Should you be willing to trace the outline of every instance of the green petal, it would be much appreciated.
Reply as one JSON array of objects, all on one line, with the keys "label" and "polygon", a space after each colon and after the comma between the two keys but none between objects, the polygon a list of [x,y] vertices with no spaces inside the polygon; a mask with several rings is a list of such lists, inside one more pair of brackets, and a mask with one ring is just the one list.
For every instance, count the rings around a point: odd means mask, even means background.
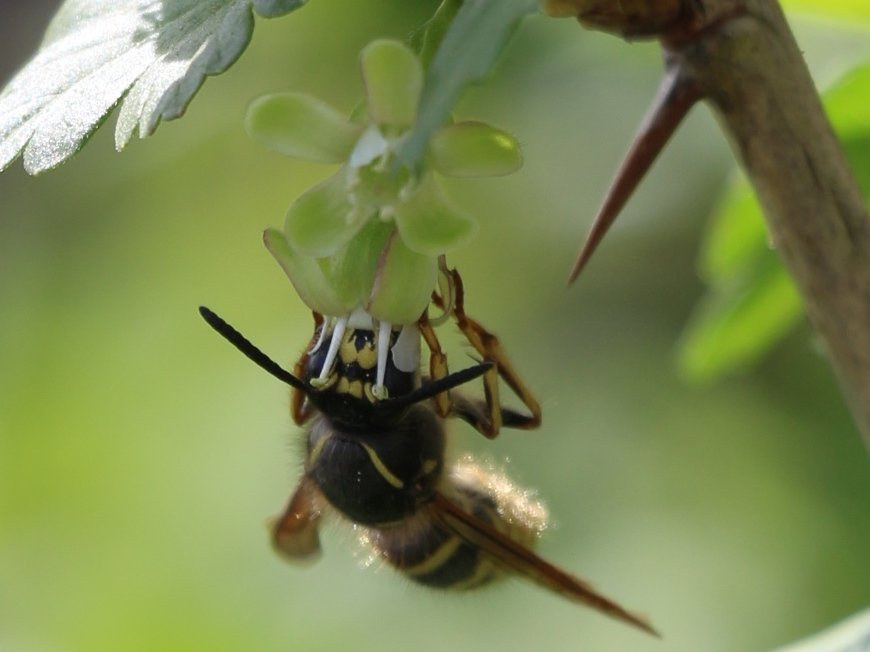
[{"label": "green petal", "polygon": [[346,171],[343,167],[339,172],[301,195],[291,206],[286,216],[284,231],[290,246],[304,255],[317,258],[331,255],[352,238],[365,223],[365,216],[361,216],[353,207],[349,200],[346,187]]},{"label": "green petal", "polygon": [[466,121],[457,123],[441,128],[433,137],[430,144],[430,161],[435,170],[447,176],[464,177],[499,176],[513,173],[522,166],[522,156],[519,144],[512,135],[481,122]]},{"label": "green petal", "polygon": [[428,305],[432,292],[435,287],[437,274],[437,259],[414,252],[407,247],[394,231],[379,267],[370,301],[366,309],[376,319],[395,325],[401,325],[415,323]]},{"label": "green petal", "polygon": [[330,259],[329,282],[345,303],[351,303],[355,307],[363,306],[367,303],[372,292],[380,259],[391,235],[395,232],[394,224],[372,219],[354,238]]},{"label": "green petal", "polygon": [[362,130],[362,126],[351,122],[335,109],[316,98],[302,93],[281,93],[261,97],[253,101],[248,109],[245,120],[246,129],[251,136],[269,148],[285,155],[315,162],[332,163],[343,162],[348,156]]},{"label": "green petal", "polygon": [[322,314],[333,316],[342,316],[347,314],[356,306],[351,302],[342,299],[336,291],[324,272],[325,260],[319,261],[293,251],[282,232],[271,228],[264,232],[264,244],[285,272],[300,297],[309,308]]},{"label": "green petal", "polygon": [[456,248],[471,239],[478,229],[474,219],[449,204],[430,174],[409,199],[396,205],[395,220],[403,242],[412,250],[426,256],[436,256]]},{"label": "green petal", "polygon": [[366,46],[361,53],[361,64],[364,83],[366,88],[367,106],[370,120],[376,124],[404,128],[413,124],[423,82],[423,74],[422,67],[416,55],[402,43],[394,40],[377,40]]}]

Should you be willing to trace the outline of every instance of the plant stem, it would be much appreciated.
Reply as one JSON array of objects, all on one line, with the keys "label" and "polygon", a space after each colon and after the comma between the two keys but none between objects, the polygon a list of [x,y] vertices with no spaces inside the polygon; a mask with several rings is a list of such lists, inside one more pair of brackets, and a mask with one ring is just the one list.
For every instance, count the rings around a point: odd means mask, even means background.
[{"label": "plant stem", "polygon": [[810,320],[822,339],[857,424],[870,449],[870,217],[857,184],[826,116],[806,64],[776,0],[550,0],[563,16],[570,4],[582,24],[628,37],[657,36],[663,43],[669,74],[675,71],[713,107],[760,201],[774,243],[801,292]]},{"label": "plant stem", "polygon": [[777,2],[769,0],[744,0],[740,5],[728,0],[705,0],[706,20],[729,16],[699,38],[670,51],[683,72],[695,80],[718,116],[760,200],[773,242],[793,276],[805,302],[809,318],[821,337],[866,444],[870,447],[870,217],[857,184],[826,115],[800,51]]}]

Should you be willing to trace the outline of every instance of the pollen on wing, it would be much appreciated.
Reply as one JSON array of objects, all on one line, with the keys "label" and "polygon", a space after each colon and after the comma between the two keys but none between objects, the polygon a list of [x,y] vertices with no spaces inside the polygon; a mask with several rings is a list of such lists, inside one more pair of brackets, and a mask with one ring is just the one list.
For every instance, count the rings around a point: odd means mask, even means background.
[{"label": "pollen on wing", "polygon": [[476,487],[485,491],[495,502],[500,516],[507,522],[529,531],[538,537],[548,527],[549,514],[546,505],[538,498],[536,490],[520,487],[508,477],[504,469],[489,460],[483,461],[476,460],[467,453],[457,460],[449,472],[455,483]]}]

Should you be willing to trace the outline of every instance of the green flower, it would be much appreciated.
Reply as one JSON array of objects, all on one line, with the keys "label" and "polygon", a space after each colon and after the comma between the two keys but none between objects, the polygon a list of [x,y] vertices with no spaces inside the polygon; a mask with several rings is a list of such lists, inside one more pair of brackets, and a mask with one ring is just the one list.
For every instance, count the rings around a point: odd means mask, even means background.
[{"label": "green flower", "polygon": [[370,43],[361,53],[361,68],[365,89],[364,109],[349,119],[318,99],[297,92],[262,96],[250,106],[245,123],[250,134],[268,147],[286,155],[312,161],[343,164],[339,171],[298,198],[288,210],[283,230],[270,229],[265,232],[265,244],[287,274],[302,299],[314,310],[328,316],[345,316],[361,307],[377,320],[393,324],[414,324],[427,306],[436,281],[437,257],[467,242],[478,229],[475,220],[449,203],[434,173],[458,177],[491,176],[513,173],[522,163],[518,144],[510,135],[480,122],[459,122],[446,125],[433,136],[423,170],[417,176],[404,169],[396,171],[395,156],[415,120],[425,72],[415,54],[398,41],[382,40]]}]

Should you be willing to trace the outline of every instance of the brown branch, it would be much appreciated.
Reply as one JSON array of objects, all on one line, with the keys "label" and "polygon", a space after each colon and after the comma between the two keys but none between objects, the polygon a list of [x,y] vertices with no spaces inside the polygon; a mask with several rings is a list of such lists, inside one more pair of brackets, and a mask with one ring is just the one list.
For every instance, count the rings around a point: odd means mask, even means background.
[{"label": "brown branch", "polygon": [[684,67],[697,80],[706,80],[706,94],[717,111],[763,207],[773,242],[801,291],[811,321],[824,340],[829,358],[837,372],[859,428],[870,447],[870,217],[840,145],[826,117],[807,68],[777,2],[767,0],[745,0],[746,14],[724,24],[718,32],[681,51]]},{"label": "brown branch", "polygon": [[[765,214],[772,240],[800,289],[810,320],[823,339],[857,424],[870,447],[870,218],[858,187],[830,125],[800,51],[777,2],[773,0],[683,0],[683,11],[675,12],[672,0],[561,0],[574,2],[582,23],[631,36],[655,31],[665,48],[669,67],[676,66],[683,78],[693,82],[717,114],[757,194]],[[626,30],[614,26],[614,11],[635,11],[625,17]],[[595,15],[607,15],[607,24],[595,25]],[[655,14],[660,7],[668,12],[664,18]],[[649,31],[640,19],[649,18]]]}]

